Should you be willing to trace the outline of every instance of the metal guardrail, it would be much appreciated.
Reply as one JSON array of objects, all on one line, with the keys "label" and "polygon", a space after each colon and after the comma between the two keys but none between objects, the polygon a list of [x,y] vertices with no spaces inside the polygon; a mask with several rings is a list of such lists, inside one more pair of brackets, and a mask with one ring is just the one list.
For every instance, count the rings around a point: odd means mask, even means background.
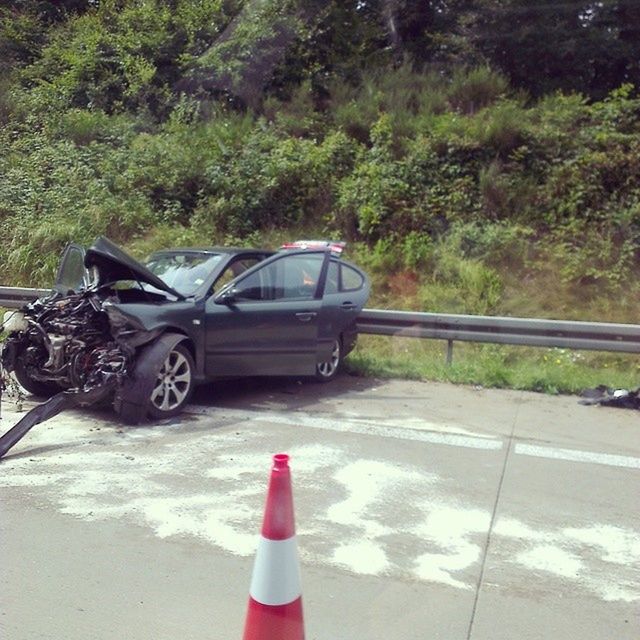
[{"label": "metal guardrail", "polygon": [[12,287],[4,287],[0,286],[0,307],[11,309],[19,309],[27,303],[32,301],[40,297],[44,297],[50,293],[51,289],[24,288]]},{"label": "metal guardrail", "polygon": [[640,353],[640,325],[502,317],[425,313],[364,309],[357,319],[358,332],[367,334],[447,340],[448,344],[447,362],[451,362],[453,341],[465,341],[540,347],[579,349],[634,353]]},{"label": "metal guardrail", "polygon": [[[444,340],[448,342],[447,361],[451,362],[453,341],[477,342],[541,347],[551,347],[633,353],[640,353],[640,325],[500,317],[406,312],[387,310],[364,309],[357,319],[358,333],[367,334]],[[19,308],[28,302],[48,294],[48,289],[0,287],[0,307]]]}]

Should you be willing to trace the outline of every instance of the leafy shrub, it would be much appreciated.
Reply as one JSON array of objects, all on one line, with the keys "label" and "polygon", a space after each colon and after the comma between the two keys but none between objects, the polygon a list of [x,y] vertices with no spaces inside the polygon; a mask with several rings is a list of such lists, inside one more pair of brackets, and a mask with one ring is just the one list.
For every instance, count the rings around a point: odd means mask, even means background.
[{"label": "leafy shrub", "polygon": [[463,70],[455,70],[447,94],[449,103],[453,109],[465,114],[472,114],[486,107],[504,95],[508,89],[508,81],[501,75],[486,67],[480,67],[469,71]]},{"label": "leafy shrub", "polygon": [[403,65],[390,74],[386,69],[365,72],[360,84],[356,85],[336,80],[329,86],[334,122],[357,140],[364,143],[370,143],[369,132],[382,113],[389,114],[395,139],[411,137],[419,130],[421,121],[433,115],[445,112],[447,105],[446,82],[442,76],[434,73],[418,73],[408,65]]},{"label": "leafy shrub", "polygon": [[391,118],[384,113],[372,128],[371,135],[373,146],[364,154],[351,175],[344,178],[338,185],[338,194],[337,209],[333,219],[333,226],[344,229],[349,236],[355,229],[360,236],[371,240],[376,239],[387,230],[395,211],[402,209],[410,195],[410,186],[404,179],[402,163],[394,161],[391,155],[392,135]]},{"label": "leafy shrub", "polygon": [[636,259],[640,250],[640,209],[637,205],[625,221],[621,220],[616,224],[585,226],[579,221],[574,220],[554,230],[548,250],[550,257],[558,266],[558,271],[562,280],[580,285],[598,285],[600,289],[615,289],[628,280],[635,272]]},{"label": "leafy shrub", "polygon": [[[434,308],[440,311],[483,314],[491,313],[498,305],[503,289],[501,280],[497,272],[480,261],[462,257],[453,244],[442,243],[436,251],[433,271],[430,282],[425,283],[421,291],[422,303],[425,308]],[[434,307],[433,304],[440,305],[444,304],[445,308]]]},{"label": "leafy shrub", "polygon": [[258,126],[252,131],[243,147],[234,154],[224,154],[205,167],[201,201],[194,217],[194,224],[209,224],[224,233],[238,234],[285,225],[296,225],[305,219],[305,212],[314,212],[319,220],[328,213],[332,197],[332,183],[351,169],[356,150],[354,143],[341,133],[330,135],[321,144],[311,140],[279,137],[276,129]]},{"label": "leafy shrub", "polygon": [[446,239],[448,245],[458,251],[465,258],[481,261],[492,266],[507,265],[512,269],[525,266],[531,252],[532,240],[536,233],[532,228],[504,221],[498,222],[473,222],[459,223],[453,226]]},{"label": "leafy shrub", "polygon": [[489,148],[502,157],[506,157],[517,148],[525,143],[527,138],[526,127],[526,112],[516,104],[512,102],[501,102],[489,110],[485,110],[477,119],[477,135],[480,145]]}]

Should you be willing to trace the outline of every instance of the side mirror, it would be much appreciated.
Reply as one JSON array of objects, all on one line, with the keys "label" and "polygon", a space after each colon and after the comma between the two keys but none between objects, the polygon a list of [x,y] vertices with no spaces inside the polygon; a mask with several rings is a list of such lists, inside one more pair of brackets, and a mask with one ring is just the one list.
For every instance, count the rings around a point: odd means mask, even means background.
[{"label": "side mirror", "polygon": [[229,305],[233,304],[236,299],[237,290],[235,288],[231,288],[224,291],[217,295],[214,300],[216,304]]}]

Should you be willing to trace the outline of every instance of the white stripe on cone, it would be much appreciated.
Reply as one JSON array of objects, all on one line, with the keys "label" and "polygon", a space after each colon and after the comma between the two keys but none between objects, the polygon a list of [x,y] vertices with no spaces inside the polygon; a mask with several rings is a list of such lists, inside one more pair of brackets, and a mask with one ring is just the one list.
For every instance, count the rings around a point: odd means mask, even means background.
[{"label": "white stripe on cone", "polygon": [[258,545],[250,589],[250,595],[255,601],[265,605],[274,606],[289,604],[301,596],[301,585],[299,569],[297,558],[297,546],[295,536],[284,540],[272,540],[261,536]]}]

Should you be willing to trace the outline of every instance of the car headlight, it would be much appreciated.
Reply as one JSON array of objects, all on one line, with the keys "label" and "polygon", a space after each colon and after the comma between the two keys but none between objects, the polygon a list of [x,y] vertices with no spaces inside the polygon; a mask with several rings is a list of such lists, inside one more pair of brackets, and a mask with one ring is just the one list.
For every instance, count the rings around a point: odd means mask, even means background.
[{"label": "car headlight", "polygon": [[28,326],[28,322],[24,313],[20,311],[8,311],[4,313],[2,327],[8,334],[26,330]]}]

